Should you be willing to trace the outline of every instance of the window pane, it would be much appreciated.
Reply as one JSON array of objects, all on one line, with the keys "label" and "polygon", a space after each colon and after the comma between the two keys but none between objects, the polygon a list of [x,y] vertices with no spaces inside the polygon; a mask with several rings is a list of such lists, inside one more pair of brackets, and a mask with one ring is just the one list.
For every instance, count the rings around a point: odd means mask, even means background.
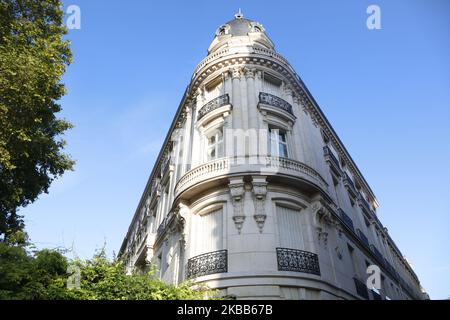
[{"label": "window pane", "polygon": [[286,157],[288,156],[287,152],[287,148],[286,144],[280,143],[279,146],[279,156],[282,157]]}]

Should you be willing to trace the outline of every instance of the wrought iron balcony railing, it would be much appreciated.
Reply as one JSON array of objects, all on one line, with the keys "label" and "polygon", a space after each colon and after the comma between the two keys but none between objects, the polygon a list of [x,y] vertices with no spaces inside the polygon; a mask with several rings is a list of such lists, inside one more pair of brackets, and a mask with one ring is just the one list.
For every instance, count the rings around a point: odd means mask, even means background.
[{"label": "wrought iron balcony railing", "polygon": [[262,92],[260,92],[259,97],[259,102],[273,107],[281,109],[287,112],[293,116],[293,112],[291,104],[290,104],[286,101],[274,95],[268,93]]},{"label": "wrought iron balcony railing", "polygon": [[372,244],[370,246],[372,251],[378,259],[380,262],[380,263],[384,264],[385,259],[384,258],[380,251]]},{"label": "wrought iron balcony railing", "polygon": [[365,198],[360,194],[359,194],[357,198],[358,203],[359,205],[362,209],[365,214],[369,219],[373,219],[374,214],[369,204]]},{"label": "wrought iron balcony railing", "polygon": [[202,118],[207,114],[212,111],[223,106],[230,104],[229,97],[228,93],[218,97],[212,100],[207,103],[199,110],[198,115],[198,121]]},{"label": "wrought iron balcony railing", "polygon": [[344,180],[343,178],[344,185],[347,189],[350,194],[354,197],[356,197],[357,193],[357,191],[355,185],[353,181],[348,175],[345,171],[344,173]]},{"label": "wrought iron balcony railing", "polygon": [[357,294],[366,299],[369,300],[369,297],[367,288],[366,284],[365,284],[358,279],[356,278],[354,278],[354,281]]},{"label": "wrought iron balcony railing", "polygon": [[356,229],[356,232],[360,240],[368,247],[370,247],[370,245],[369,241],[367,237],[360,229]]},{"label": "wrought iron balcony railing", "polygon": [[341,218],[346,226],[354,232],[354,225],[352,219],[340,208],[339,207],[338,211],[340,215]]},{"label": "wrought iron balcony railing", "polygon": [[162,165],[161,170],[161,177],[164,177],[169,170],[170,166],[171,164],[172,166],[172,161],[170,157],[166,159]]},{"label": "wrought iron balcony railing", "polygon": [[189,259],[187,265],[187,278],[194,278],[206,275],[218,273],[224,273],[228,271],[228,267],[227,250],[220,250],[199,255]]},{"label": "wrought iron balcony railing", "polygon": [[165,230],[166,222],[166,218],[164,218],[162,222],[160,224],[157,229],[157,237],[160,237]]},{"label": "wrought iron balcony railing", "polygon": [[276,248],[277,255],[278,269],[280,271],[290,271],[308,273],[318,275],[320,276],[320,269],[319,262],[317,254],[306,251],[296,249],[282,248]]},{"label": "wrought iron balcony railing", "polygon": [[382,300],[381,295],[377,292],[373,290],[371,290],[372,296],[374,301],[375,300]]},{"label": "wrought iron balcony railing", "polygon": [[385,257],[384,261],[385,267],[392,276],[398,281],[401,279],[398,273],[388,260]]},{"label": "wrought iron balcony railing", "polygon": [[341,172],[340,164],[338,160],[328,146],[323,147],[325,159],[328,163],[329,162],[332,167],[334,172],[340,176]]}]

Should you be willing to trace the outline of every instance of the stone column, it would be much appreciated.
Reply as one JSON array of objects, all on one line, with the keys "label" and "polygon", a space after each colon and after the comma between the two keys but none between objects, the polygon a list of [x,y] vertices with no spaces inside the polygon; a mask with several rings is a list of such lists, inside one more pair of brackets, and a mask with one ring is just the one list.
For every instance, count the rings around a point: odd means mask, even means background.
[{"label": "stone column", "polygon": [[[263,72],[261,71],[257,71],[256,74],[255,82],[255,86],[257,91],[257,95],[259,96],[259,92],[262,92],[263,90]],[[257,114],[258,128],[262,128],[267,129],[267,127],[265,126],[263,118],[261,114],[258,109]]]},{"label": "stone column", "polygon": [[[245,76],[241,76],[240,84],[241,96],[241,109],[242,125],[242,129],[247,130],[249,125],[248,120],[248,102],[247,81],[247,77]],[[246,70],[241,68],[241,72],[244,72],[245,75]]]},{"label": "stone column", "polygon": [[257,129],[258,127],[258,119],[257,115],[258,115],[255,91],[255,74],[256,70],[254,69],[246,68],[245,73],[246,78],[247,82],[247,99],[249,127],[251,129]]},{"label": "stone column", "polygon": [[304,142],[301,135],[300,130],[303,115],[301,110],[299,100],[297,96],[293,96],[293,108],[298,111],[297,116],[297,120],[293,127],[292,133],[295,145],[296,145],[296,155],[295,155],[297,160],[303,163],[307,163],[305,157]]},{"label": "stone column", "polygon": [[[203,155],[202,144],[203,138],[200,134],[198,128],[193,124],[192,131],[192,138],[191,151],[192,149],[191,167],[195,167],[202,163],[204,154]],[[196,119],[198,111],[203,107],[205,101],[204,96],[204,88],[199,88],[197,92],[196,109],[193,114],[194,119]]]},{"label": "stone column", "polygon": [[[296,134],[295,130],[296,130],[295,122],[293,123],[289,122],[289,126],[291,130],[287,133],[288,138],[288,142],[290,157],[296,159],[294,160],[298,160],[297,153],[297,147]],[[288,103],[292,106],[292,110],[295,116],[294,107],[293,92],[290,86],[284,84],[283,89],[283,96]]]},{"label": "stone column", "polygon": [[236,129],[242,129],[242,118],[241,113],[242,115],[241,109],[242,111],[241,104],[240,79],[240,70],[237,66],[231,70],[232,74],[232,92],[233,116],[233,128]]},{"label": "stone column", "polygon": [[183,156],[181,160],[182,168],[182,170],[181,175],[185,174],[189,169],[190,171],[191,157],[191,142],[192,138],[191,134],[192,116],[192,107],[186,107],[185,111],[186,113],[186,117],[183,136],[184,136],[183,147],[182,145],[183,151]]},{"label": "stone column", "polygon": [[247,95],[247,99],[246,104],[247,104],[248,132],[249,141],[248,142],[248,147],[249,163],[252,164],[257,163],[258,149],[258,141],[259,137],[258,126],[258,113],[255,96],[255,69],[245,68],[245,74],[247,87],[246,91]]},{"label": "stone column", "polygon": [[[313,155],[314,151],[312,148],[310,138],[309,126],[312,119],[310,118],[308,113],[303,113],[301,118],[298,120],[299,122],[301,141],[303,142],[305,163],[310,166],[314,168],[316,167]],[[301,100],[303,110],[307,108],[304,104],[307,102],[305,100]]]}]

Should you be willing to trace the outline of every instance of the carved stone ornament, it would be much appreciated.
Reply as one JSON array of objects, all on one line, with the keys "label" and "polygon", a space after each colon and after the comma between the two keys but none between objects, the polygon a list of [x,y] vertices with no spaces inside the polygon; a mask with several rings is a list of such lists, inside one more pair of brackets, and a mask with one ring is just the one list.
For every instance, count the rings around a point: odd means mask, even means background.
[{"label": "carved stone ornament", "polygon": [[283,88],[284,94],[287,96],[291,96],[293,95],[293,91],[291,87],[287,85],[284,85]]},{"label": "carved stone ornament", "polygon": [[334,220],[331,213],[328,208],[326,208],[323,204],[319,202],[314,202],[311,207],[313,214],[315,220],[318,225],[324,225],[322,224],[329,225],[334,225]]},{"label": "carved stone ornament", "polygon": [[243,211],[244,199],[245,190],[244,189],[244,183],[242,179],[235,181],[231,181],[229,185],[230,193],[232,201],[234,214],[232,218],[234,222],[239,234],[240,234],[245,220],[245,215]]},{"label": "carved stone ornament", "polygon": [[180,244],[180,248],[184,250],[186,246],[187,241],[186,240],[187,238],[185,226],[187,218],[190,212],[190,210],[188,206],[182,202],[178,204],[177,213],[177,226],[178,230],[180,233],[180,241],[179,239]]},{"label": "carved stone ornament", "polygon": [[245,77],[248,78],[255,78],[255,72],[256,70],[252,68],[245,68],[244,71]]},{"label": "carved stone ornament", "polygon": [[252,183],[253,187],[253,191],[255,202],[255,211],[254,218],[257,224],[260,233],[262,233],[263,229],[267,216],[265,212],[265,203],[267,191],[267,185],[266,178],[257,177],[259,178],[254,178]]},{"label": "carved stone ornament", "polygon": [[342,250],[338,245],[336,248],[335,246],[335,251],[337,256],[339,260],[342,260],[343,254]]},{"label": "carved stone ornament", "polygon": [[319,244],[323,244],[324,248],[327,248],[328,235],[328,231],[327,233],[324,228],[320,227],[316,227],[316,230]]},{"label": "carved stone ornament", "polygon": [[240,78],[241,74],[241,68],[237,67],[236,67],[232,69],[231,70],[232,79],[239,78]]}]

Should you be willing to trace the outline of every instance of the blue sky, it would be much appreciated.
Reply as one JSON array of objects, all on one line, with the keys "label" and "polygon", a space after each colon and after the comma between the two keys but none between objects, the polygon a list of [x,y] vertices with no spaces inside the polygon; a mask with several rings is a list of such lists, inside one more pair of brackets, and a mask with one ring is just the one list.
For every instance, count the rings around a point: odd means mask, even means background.
[{"label": "blue sky", "polygon": [[[207,48],[218,26],[231,19],[240,6],[246,17],[261,22],[276,45],[277,50],[287,58],[302,78],[339,135],[374,191],[380,203],[379,216],[406,257],[410,260],[422,283],[433,298],[448,298],[450,294],[450,66],[450,2],[444,0],[374,1],[275,1],[189,1],[92,1],[65,1],[65,6],[75,4],[81,8],[81,30],[71,30],[68,37],[72,42],[74,61],[63,79],[69,94],[61,101],[64,111],[60,114],[76,126],[64,136],[68,143],[67,150],[77,162],[76,168],[54,183],[48,195],[42,195],[37,202],[22,210],[31,239],[40,247],[72,247],[76,256],[89,257],[106,242],[108,252],[118,251],[175,111],[197,63],[205,57]],[[382,30],[368,30],[366,26],[366,9],[372,3],[381,7]]]}]

